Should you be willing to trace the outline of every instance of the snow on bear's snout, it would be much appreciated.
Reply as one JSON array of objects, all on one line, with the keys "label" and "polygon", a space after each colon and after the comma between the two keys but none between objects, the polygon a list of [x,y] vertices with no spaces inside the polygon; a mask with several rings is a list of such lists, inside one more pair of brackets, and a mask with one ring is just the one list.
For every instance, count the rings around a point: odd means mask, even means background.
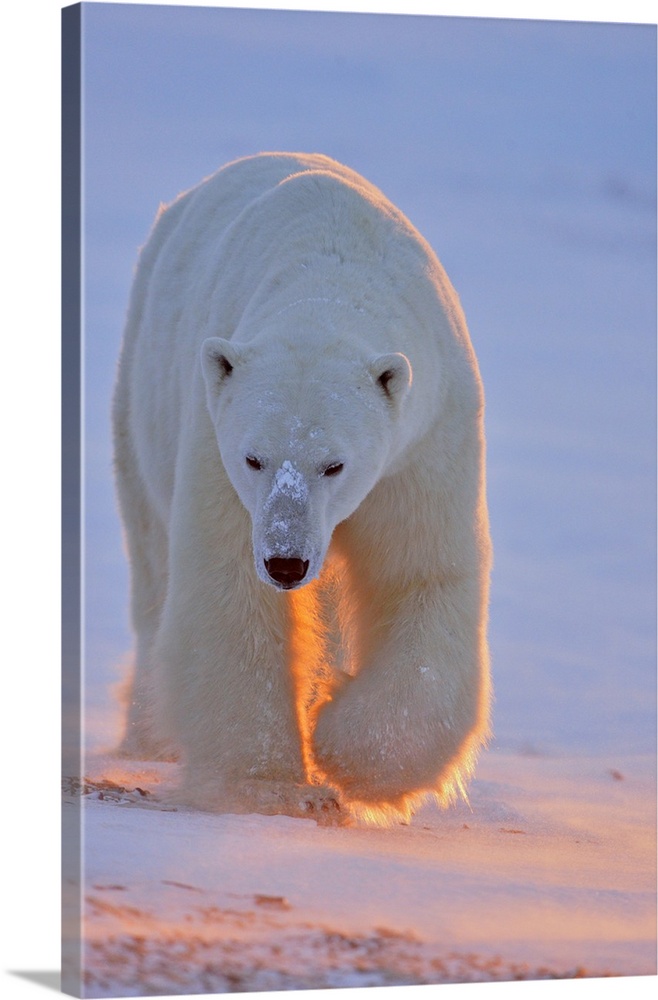
[{"label": "snow on bear's snout", "polygon": [[283,589],[291,589],[301,584],[306,578],[311,562],[317,563],[317,555],[309,539],[309,490],[306,477],[291,461],[285,460],[275,473],[270,491],[263,505],[260,530],[255,532],[254,544],[256,565],[262,580]]}]

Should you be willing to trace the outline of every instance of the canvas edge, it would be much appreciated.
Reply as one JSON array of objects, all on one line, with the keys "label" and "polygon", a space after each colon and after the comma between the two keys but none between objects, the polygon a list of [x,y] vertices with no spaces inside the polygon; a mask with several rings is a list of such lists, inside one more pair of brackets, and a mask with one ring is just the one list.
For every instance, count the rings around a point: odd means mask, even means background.
[{"label": "canvas edge", "polygon": [[[61,251],[62,265],[61,308],[62,466],[61,470],[62,528],[61,622],[62,628],[62,779],[81,778],[82,738],[82,619],[81,582],[82,574],[81,429],[82,319],[82,133],[81,120],[82,96],[82,59],[81,54],[82,4],[78,3],[61,9],[62,102],[61,107],[61,164],[62,170]],[[82,994],[81,905],[82,871],[82,800],[78,794],[64,797],[62,804],[61,938],[62,960],[61,991],[79,998]]]}]

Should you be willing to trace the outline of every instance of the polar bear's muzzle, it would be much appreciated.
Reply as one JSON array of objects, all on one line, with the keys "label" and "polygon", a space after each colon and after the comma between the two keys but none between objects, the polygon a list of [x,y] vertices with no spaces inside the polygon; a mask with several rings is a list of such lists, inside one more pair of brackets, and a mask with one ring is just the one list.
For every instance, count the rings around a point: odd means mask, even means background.
[{"label": "polar bear's muzzle", "polygon": [[265,569],[274,582],[283,589],[292,589],[300,584],[307,574],[309,566],[309,561],[298,558],[278,557],[274,557],[264,560]]}]

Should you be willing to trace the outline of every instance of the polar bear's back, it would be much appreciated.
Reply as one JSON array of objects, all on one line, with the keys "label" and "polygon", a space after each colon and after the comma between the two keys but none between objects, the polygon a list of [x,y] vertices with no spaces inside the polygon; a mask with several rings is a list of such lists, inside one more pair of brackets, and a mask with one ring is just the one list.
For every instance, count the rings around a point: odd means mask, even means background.
[{"label": "polar bear's back", "polygon": [[[265,153],[232,162],[161,209],[140,258],[134,281],[115,397],[115,428],[133,442],[146,481],[158,484],[159,499],[153,499],[164,517],[172,494],[180,430],[204,394],[190,390],[193,379],[199,379],[199,345],[206,336],[232,337],[239,324],[261,329],[255,319],[287,304],[278,297],[299,299],[318,294],[315,285],[326,278],[299,260],[320,258],[323,269],[340,261],[340,280],[357,283],[373,317],[373,352],[403,351],[415,368],[416,398],[435,398],[440,372],[449,353],[453,370],[466,363],[473,377],[461,379],[475,401],[477,375],[459,303],[433,252],[407,219],[374,186],[352,170],[321,154]],[[286,283],[292,273],[297,284],[293,293]],[[410,321],[393,322],[397,310]],[[424,363],[415,365],[417,350]]]},{"label": "polar bear's back", "polygon": [[264,153],[231,162],[159,210],[147,241],[141,251],[134,279],[126,324],[114,401],[115,439],[131,442],[146,481],[160,483],[160,498],[151,498],[164,517],[172,491],[177,445],[185,403],[184,395],[198,351],[199,332],[211,288],[225,263],[221,256],[224,236],[245,209],[286,179],[301,172],[327,172],[371,194],[376,190],[355,172],[322,154]]},{"label": "polar bear's back", "polygon": [[[143,384],[150,373],[143,369],[165,352],[168,360],[166,371],[159,360],[158,380],[168,373],[171,383],[163,387],[172,403],[178,391],[177,378],[193,364],[210,299],[229,269],[235,268],[235,255],[225,252],[225,237],[241,214],[263,196],[294,175],[308,173],[330,175],[363,194],[365,200],[379,200],[383,197],[377,189],[355,172],[322,154],[265,153],[243,158],[228,164],[159,210],[147,242],[141,250],[135,275],[124,336],[121,365],[125,372],[139,365]],[[280,252],[271,245],[265,249],[254,244],[247,248],[246,259],[238,262],[237,271],[229,277],[229,292],[245,279],[244,269],[248,264],[255,276],[258,261]],[[231,336],[231,331],[213,329],[206,334]],[[258,240],[267,243],[268,236]]]},{"label": "polar bear's back", "polygon": [[169,349],[185,348],[184,339],[176,328],[176,315],[180,316],[181,303],[193,301],[191,293],[195,288],[201,292],[201,280],[213,282],[221,266],[219,262],[223,236],[244,210],[262,196],[293,175],[306,172],[329,174],[357,189],[368,199],[381,200],[383,196],[376,188],[355,172],[322,154],[264,153],[234,161],[182,194],[170,204],[161,206],[148,239],[140,254],[134,282],[124,340],[124,354],[129,355],[132,341],[144,337],[144,327],[159,331],[159,337],[173,336]]},{"label": "polar bear's back", "polygon": [[231,162],[184,193],[169,205],[161,207],[147,245],[140,260],[140,268],[153,268],[156,259],[167,246],[172,235],[184,228],[186,232],[194,234],[194,247],[204,251],[210,242],[216,242],[218,238],[249,204],[293,175],[301,172],[314,171],[331,174],[370,195],[382,199],[381,193],[360,175],[323,154],[262,153]]}]

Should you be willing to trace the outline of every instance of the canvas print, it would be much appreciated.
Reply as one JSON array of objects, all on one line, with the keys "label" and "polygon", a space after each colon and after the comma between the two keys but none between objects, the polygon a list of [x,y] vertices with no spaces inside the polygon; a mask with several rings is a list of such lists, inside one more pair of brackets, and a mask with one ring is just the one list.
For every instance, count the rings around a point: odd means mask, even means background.
[{"label": "canvas print", "polygon": [[84,997],[180,995],[349,987],[637,977],[656,975],[655,668],[656,30],[652,26],[82,2],[63,11],[64,283],[63,411],[64,493],[63,990]]}]

